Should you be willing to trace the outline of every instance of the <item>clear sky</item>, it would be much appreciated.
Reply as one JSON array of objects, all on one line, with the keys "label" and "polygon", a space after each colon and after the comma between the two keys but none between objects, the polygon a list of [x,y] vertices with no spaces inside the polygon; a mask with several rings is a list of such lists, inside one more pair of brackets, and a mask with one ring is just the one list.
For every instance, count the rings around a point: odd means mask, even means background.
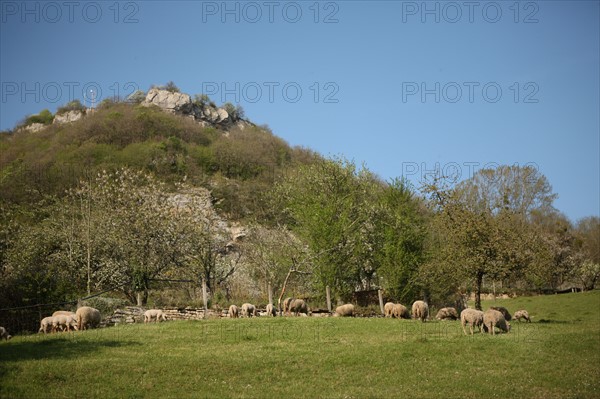
[{"label": "clear sky", "polygon": [[70,2],[65,1],[0,1],[0,129],[10,129],[25,116],[47,108],[54,112],[58,106],[94,90],[98,100],[117,94],[126,96],[136,88],[147,90],[150,85],[174,81],[184,93],[206,93],[218,104],[228,101],[241,104],[252,121],[270,126],[275,133],[293,145],[307,146],[325,155],[341,155],[364,164],[385,179],[404,175],[416,184],[423,173],[460,171],[462,179],[481,167],[502,164],[534,165],[548,178],[559,198],[554,205],[574,221],[585,216],[600,214],[600,9],[598,1],[469,2],[405,1],[122,1]]}]

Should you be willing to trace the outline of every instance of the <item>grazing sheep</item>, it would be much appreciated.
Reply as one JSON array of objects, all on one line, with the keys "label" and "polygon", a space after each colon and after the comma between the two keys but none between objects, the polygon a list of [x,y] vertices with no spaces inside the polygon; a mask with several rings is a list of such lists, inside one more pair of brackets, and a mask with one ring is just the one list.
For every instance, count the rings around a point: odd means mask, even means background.
[{"label": "grazing sheep", "polygon": [[237,306],[233,304],[229,307],[228,312],[230,318],[238,318],[239,314],[239,310]]},{"label": "grazing sheep", "polygon": [[39,333],[44,332],[44,334],[46,334],[50,332],[53,332],[53,325],[54,317],[50,316],[41,320],[40,324],[40,328],[38,332]]},{"label": "grazing sheep", "polygon": [[385,317],[393,317],[392,310],[393,312],[394,303],[392,302],[387,302],[384,306],[384,313]]},{"label": "grazing sheep", "polygon": [[12,337],[12,336],[8,334],[7,330],[5,328],[0,326],[0,340],[4,339],[7,341],[11,339]]},{"label": "grazing sheep", "polygon": [[52,315],[53,317],[60,316],[74,316],[76,315],[75,312],[59,310],[60,311],[55,311]]},{"label": "grazing sheep", "polygon": [[52,331],[63,331],[66,329],[67,333],[71,331],[71,328],[77,331],[78,327],[78,321],[76,315],[59,315],[52,317]]},{"label": "grazing sheep", "polygon": [[354,305],[352,304],[343,304],[345,305],[338,306],[335,310],[334,316],[337,317],[353,317],[354,311]]},{"label": "grazing sheep", "polygon": [[504,318],[506,321],[510,321],[512,318],[511,314],[509,312],[506,308],[502,307],[491,307],[489,308],[500,312],[501,312],[504,317]]},{"label": "grazing sheep", "polygon": [[294,299],[289,305],[289,309],[288,309],[290,313],[296,316],[298,316],[300,313],[308,315],[308,306],[304,300],[300,299]]},{"label": "grazing sheep", "polygon": [[241,316],[244,317],[248,317],[257,316],[257,312],[256,307],[252,304],[248,303],[244,303],[241,308]]},{"label": "grazing sheep", "polygon": [[270,316],[275,317],[276,315],[276,310],[273,304],[272,303],[268,303],[270,304],[267,304],[266,309],[267,316]]},{"label": "grazing sheep", "polygon": [[531,322],[530,316],[526,310],[519,310],[515,312],[514,317],[514,318],[520,322],[523,317],[527,322]]},{"label": "grazing sheep", "polygon": [[166,321],[166,316],[162,310],[158,309],[149,309],[151,310],[147,310],[144,314],[144,323],[152,322],[152,320],[153,320],[157,321],[155,322]]},{"label": "grazing sheep", "polygon": [[394,304],[392,311],[392,316],[398,318],[406,319],[410,319],[410,315],[408,310],[404,305],[400,304]]},{"label": "grazing sheep", "polygon": [[484,313],[479,310],[467,308],[462,311],[460,315],[461,323],[463,330],[464,334],[467,335],[465,328],[465,324],[469,323],[470,327],[470,332],[472,336],[474,332],[474,327],[478,327],[481,334],[482,330],[483,320]]},{"label": "grazing sheep", "polygon": [[78,330],[82,331],[91,327],[96,327],[100,324],[101,320],[101,316],[100,312],[96,309],[88,306],[84,306],[77,309],[76,315],[78,322]]},{"label": "grazing sheep", "polygon": [[451,307],[446,307],[439,310],[436,316],[436,319],[441,320],[447,320],[445,319],[452,320],[457,320],[459,316],[455,308]]},{"label": "grazing sheep", "polygon": [[295,299],[291,297],[287,297],[283,302],[283,312],[284,314],[288,314],[289,312],[289,307],[291,303],[291,302]]},{"label": "grazing sheep", "polygon": [[504,331],[508,333],[510,330],[510,323],[506,321],[503,315],[500,311],[493,309],[489,309],[484,313],[483,320],[483,325],[485,329],[487,329],[490,334],[495,335],[495,327],[497,327]]},{"label": "grazing sheep", "polygon": [[415,301],[412,306],[412,317],[415,319],[419,319],[423,322],[425,322],[428,317],[429,313],[429,309],[427,303],[419,300],[420,301]]}]

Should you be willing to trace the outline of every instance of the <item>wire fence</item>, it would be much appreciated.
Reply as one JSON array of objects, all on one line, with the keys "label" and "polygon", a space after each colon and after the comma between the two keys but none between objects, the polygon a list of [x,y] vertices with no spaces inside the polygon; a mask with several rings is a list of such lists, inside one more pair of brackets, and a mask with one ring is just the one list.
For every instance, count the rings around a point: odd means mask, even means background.
[{"label": "wire fence", "polygon": [[[22,333],[34,333],[38,331],[40,325],[40,321],[45,317],[50,316],[55,310],[74,310],[80,304],[91,299],[99,297],[107,293],[116,291],[129,283],[119,284],[97,293],[76,299],[55,302],[0,308],[0,325],[6,328],[11,334]],[[194,283],[197,281],[184,279],[148,279],[151,281],[164,283],[168,282],[173,283]]]}]

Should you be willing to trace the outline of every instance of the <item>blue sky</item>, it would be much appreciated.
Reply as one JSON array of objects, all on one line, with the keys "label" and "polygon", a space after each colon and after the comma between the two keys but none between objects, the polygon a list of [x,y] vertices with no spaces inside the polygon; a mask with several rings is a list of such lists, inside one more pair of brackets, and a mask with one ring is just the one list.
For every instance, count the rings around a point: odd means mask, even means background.
[{"label": "blue sky", "polygon": [[325,1],[270,2],[264,1],[109,1],[83,2],[1,1],[0,6],[0,129],[10,129],[23,117],[47,108],[54,112],[57,107],[94,89],[100,99],[172,80],[188,94],[207,93],[217,104],[227,101],[241,104],[252,121],[270,126],[275,133],[293,145],[307,146],[325,155],[342,155],[368,167],[385,179],[404,175],[416,184],[424,172],[460,170],[463,179],[479,168],[501,164],[534,165],[548,178],[559,198],[554,205],[574,221],[584,216],[600,214],[600,9],[598,1],[477,2]]}]

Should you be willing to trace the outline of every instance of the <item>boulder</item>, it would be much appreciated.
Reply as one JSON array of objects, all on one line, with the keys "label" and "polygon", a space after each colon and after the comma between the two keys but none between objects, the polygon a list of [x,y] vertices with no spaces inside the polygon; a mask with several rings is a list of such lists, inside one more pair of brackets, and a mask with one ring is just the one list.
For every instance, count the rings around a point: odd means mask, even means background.
[{"label": "boulder", "polygon": [[53,121],[54,124],[64,123],[68,123],[76,121],[82,118],[83,117],[83,113],[81,111],[77,110],[70,110],[72,111],[63,112],[65,113],[55,115],[55,117]]},{"label": "boulder", "polygon": [[148,92],[145,99],[141,104],[145,106],[155,105],[164,110],[171,112],[175,112],[187,114],[191,113],[193,106],[191,97],[187,94],[178,92],[172,92],[155,88]]}]

